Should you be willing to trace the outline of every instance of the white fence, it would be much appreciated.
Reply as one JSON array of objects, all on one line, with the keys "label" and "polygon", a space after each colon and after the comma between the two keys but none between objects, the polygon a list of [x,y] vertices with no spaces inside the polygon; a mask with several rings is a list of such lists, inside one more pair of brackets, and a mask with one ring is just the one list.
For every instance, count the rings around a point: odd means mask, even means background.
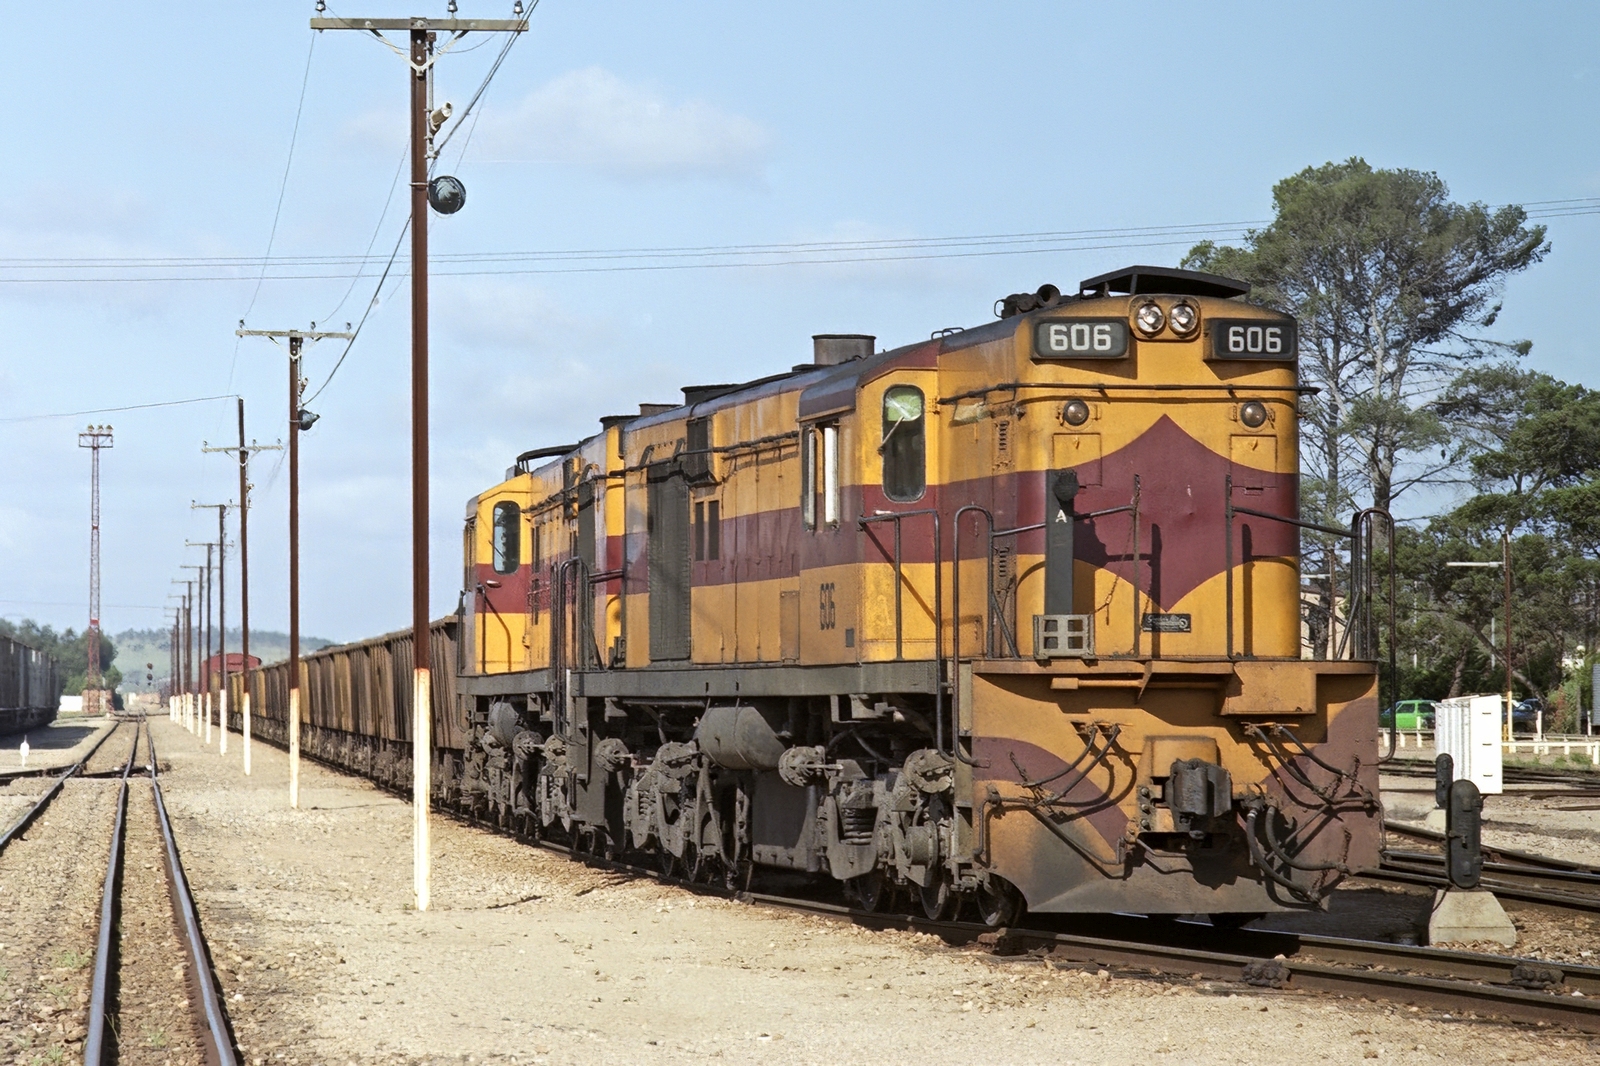
[{"label": "white fence", "polygon": [[[1531,754],[1535,756],[1557,755],[1570,756],[1574,754],[1585,755],[1594,763],[1600,764],[1600,737],[1580,735],[1561,735],[1549,734],[1541,738],[1532,738],[1501,742],[1504,754]],[[1435,745],[1434,730],[1397,730],[1396,735],[1396,749],[1432,749]]]}]

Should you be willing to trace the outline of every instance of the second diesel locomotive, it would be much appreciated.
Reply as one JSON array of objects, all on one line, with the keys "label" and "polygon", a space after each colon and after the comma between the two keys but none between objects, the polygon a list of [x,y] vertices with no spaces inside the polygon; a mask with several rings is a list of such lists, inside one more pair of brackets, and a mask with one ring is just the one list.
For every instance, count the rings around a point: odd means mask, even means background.
[{"label": "second diesel locomotive", "polygon": [[[1000,300],[997,321],[881,352],[867,336],[816,336],[813,363],[746,383],[684,388],[684,402],[601,419],[601,433],[573,445],[531,451],[467,506],[460,622],[445,622],[458,669],[436,692],[436,801],[599,853],[653,853],[664,868],[737,883],[764,868],[837,879],[867,908],[902,903],[945,917],[969,900],[995,925],[1031,912],[1213,913],[1219,921],[1318,904],[1346,873],[1377,864],[1380,835],[1376,646],[1360,584],[1378,515],[1359,515],[1349,535],[1355,581],[1331,644],[1302,636],[1299,563],[1296,322],[1244,300],[1248,285],[1196,272],[1137,266],[1086,280],[1071,296],[1049,287]],[[404,780],[403,736],[375,750],[357,721],[329,718],[317,682],[313,655],[308,714],[313,750],[368,750]]]}]

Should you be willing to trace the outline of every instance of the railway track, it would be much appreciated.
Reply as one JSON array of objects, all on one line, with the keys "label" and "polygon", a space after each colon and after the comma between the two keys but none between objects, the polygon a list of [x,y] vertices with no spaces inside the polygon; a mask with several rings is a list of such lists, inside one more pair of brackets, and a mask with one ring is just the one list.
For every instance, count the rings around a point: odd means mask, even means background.
[{"label": "railway track", "polygon": [[[1577,770],[1563,770],[1552,767],[1536,767],[1505,765],[1502,772],[1502,780],[1508,784],[1564,785],[1573,789],[1588,790],[1600,789],[1600,773]],[[1434,778],[1436,771],[1433,761],[1417,759],[1392,759],[1382,764],[1380,772],[1385,775]]]},{"label": "railway track", "polygon": [[[157,759],[148,731],[138,723],[119,723],[52,783],[0,839],[0,847],[19,838],[47,812],[76,776],[75,788],[116,787],[92,954],[61,948],[70,932],[46,928],[38,954],[68,959],[92,959],[82,1048],[85,1064],[140,1061],[153,1055],[172,1062],[204,1062],[211,1066],[234,1066],[237,1060],[233,1039],[161,792]],[[39,892],[51,891],[50,877],[26,866],[42,855],[83,850],[83,842],[93,838],[93,815],[87,824],[77,815],[40,823],[47,831],[26,833],[32,850],[13,874]],[[112,766],[107,742],[113,735],[132,733],[128,749],[114,748],[119,761]],[[141,773],[136,769],[142,731],[146,756]],[[73,894],[72,885],[53,886],[63,895]],[[57,913],[45,921],[71,926]],[[58,834],[73,834],[71,843],[54,839]],[[90,805],[97,811],[109,805],[96,799]],[[50,958],[35,963],[44,970]]]},{"label": "railway track", "polygon": [[1180,977],[1233,981],[1252,987],[1326,992],[1361,998],[1390,1000],[1458,1015],[1470,1013],[1517,1022],[1568,1026],[1586,1032],[1600,1032],[1600,968],[1558,965],[1534,960],[1336,938],[1249,931],[1225,931],[1198,924],[1116,916],[1094,919],[1098,935],[1044,928],[990,930],[978,923],[930,921],[912,916],[871,912],[836,905],[761,894],[745,894],[748,902],[881,928],[896,928],[933,934],[951,943],[977,945],[1003,956],[1035,956],[1056,965],[1082,965]]},{"label": "railway track", "polygon": [[[86,768],[111,736],[120,730],[121,722],[102,735],[80,759],[59,773],[49,787],[36,802],[0,834],[0,851],[24,832],[60,793],[67,780],[80,775],[86,775]],[[48,776],[51,771],[47,769],[16,771],[4,776],[7,782],[20,777]],[[95,770],[96,775],[103,771]]]},{"label": "railway track", "polygon": [[[1549,907],[1600,914],[1600,871],[1555,857],[1485,845],[1481,885],[1502,898]],[[1380,869],[1362,873],[1365,877],[1421,887],[1444,888],[1448,885],[1441,851],[1421,851],[1386,847]],[[1423,827],[1390,822],[1386,828],[1393,834],[1436,845],[1443,845],[1445,834]]]},{"label": "railway track", "polygon": [[[698,893],[880,929],[897,929],[932,934],[952,945],[981,949],[1001,957],[1032,957],[1058,966],[1081,965],[1184,979],[1224,980],[1250,988],[1321,992],[1433,1009],[1451,1016],[1469,1015],[1508,1022],[1563,1026],[1589,1033],[1600,1033],[1600,968],[1522,958],[1362,940],[1254,930],[1224,930],[1207,924],[1125,915],[1097,915],[1082,919],[1028,917],[1042,927],[992,929],[980,922],[938,921],[907,914],[865,910],[822,900],[733,889],[667,874],[653,866],[592,854],[553,840],[529,838],[460,811],[435,804],[435,812],[474,828],[504,835],[602,869],[623,872]],[[306,756],[336,772],[364,776],[327,760]],[[377,787],[409,801],[410,795],[373,782]],[[1079,931],[1091,922],[1096,936]]]},{"label": "railway track", "polygon": [[[101,904],[84,1058],[88,1066],[124,1060],[131,1041],[201,1059],[211,1066],[233,1066],[238,1060],[228,1019],[162,796],[156,751],[146,727],[147,779],[130,781],[132,754],[122,776]],[[172,994],[172,974],[182,972],[185,995],[180,1009]],[[143,808],[146,793],[149,799],[149,816],[130,815],[130,807]]]},{"label": "railway track", "polygon": [[[1208,924],[1126,915],[1029,918],[1040,927],[993,929],[979,922],[930,920],[916,915],[866,910],[820,900],[724,888],[669,875],[649,866],[579,852],[555,841],[525,841],[597,867],[649,878],[699,893],[881,929],[895,929],[932,934],[953,945],[979,948],[1001,957],[1028,956],[1057,965],[1084,965],[1188,979],[1226,980],[1249,987],[1333,993],[1356,998],[1389,1000],[1459,1015],[1467,1012],[1514,1022],[1566,1026],[1600,1034],[1600,967],[1575,966],[1530,959],[1352,939],[1254,930],[1224,930]],[[504,835],[504,829],[461,814],[439,809],[462,823]],[[1094,936],[1080,931],[1092,924]]]}]

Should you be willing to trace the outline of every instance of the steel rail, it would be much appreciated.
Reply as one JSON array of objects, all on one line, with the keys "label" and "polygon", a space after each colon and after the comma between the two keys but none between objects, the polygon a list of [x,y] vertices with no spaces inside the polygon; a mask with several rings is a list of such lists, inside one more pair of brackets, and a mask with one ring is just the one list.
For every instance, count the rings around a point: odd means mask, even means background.
[{"label": "steel rail", "polygon": [[152,738],[147,738],[152,793],[166,853],[169,887],[188,959],[192,981],[199,993],[204,1023],[204,1039],[207,1063],[211,1066],[237,1066],[238,1060],[233,1037],[199,921],[192,891],[185,876],[158,778],[157,760]]},{"label": "steel rail", "polygon": [[[1593,889],[1600,893],[1600,873],[1582,869],[1567,869],[1545,866],[1534,866],[1486,859],[1482,868],[1485,873],[1495,876],[1519,878],[1533,887],[1546,883]],[[1409,851],[1386,848],[1383,853],[1386,862],[1397,867],[1415,867],[1423,869],[1443,868],[1444,857],[1437,852]]]},{"label": "steel rail", "polygon": [[39,800],[0,836],[0,851],[24,831],[48,806],[61,791],[67,779],[81,772],[88,761],[119,727],[121,723],[116,723],[113,727],[100,737],[86,754],[57,777],[55,781]]},{"label": "steel rail", "polygon": [[[1567,910],[1600,913],[1600,895],[1584,895],[1552,889],[1542,889],[1500,877],[1482,876],[1479,887],[1505,899]],[[1450,883],[1444,874],[1409,866],[1386,863],[1376,870],[1362,870],[1356,875],[1368,879],[1438,889],[1448,888]]]},{"label": "steel rail", "polygon": [[[1600,869],[1552,856],[1492,845],[1484,844],[1481,849],[1486,858],[1492,861],[1520,867],[1531,872],[1565,872],[1587,874],[1600,877]],[[1445,833],[1427,827],[1390,821],[1384,826],[1388,832],[1443,845],[1446,839]]]},{"label": "steel rail", "polygon": [[84,1046],[85,1066],[97,1066],[103,1061],[115,1061],[115,1053],[107,1054],[106,1036],[115,935],[119,919],[121,875],[125,836],[129,775],[134,764],[138,748],[139,735],[137,725],[128,758],[122,769],[119,793],[103,890],[92,980],[89,1017]]},{"label": "steel rail", "polygon": [[[1579,787],[1600,787],[1600,772],[1579,770],[1564,770],[1553,767],[1542,767],[1507,765],[1503,769],[1503,780],[1507,783],[1536,783],[1540,784],[1563,783]],[[1401,776],[1434,778],[1436,772],[1435,765],[1431,761],[1406,757],[1392,760],[1384,766],[1383,773]],[[1507,793],[1514,797],[1517,793]]]},{"label": "steel rail", "polygon": [[[1355,997],[1386,999],[1458,1013],[1470,1009],[1517,1021],[1564,1025],[1588,1032],[1600,1032],[1600,1001],[1570,990],[1565,995],[1463,979],[1404,973],[1361,966],[1254,955],[1174,944],[1169,941],[1137,941],[1031,929],[990,930],[976,923],[936,922],[910,916],[861,911],[846,907],[749,892],[741,897],[751,903],[873,926],[931,933],[945,939],[983,944],[1000,954],[1041,953],[1054,960],[1191,977],[1198,975],[1261,987],[1320,991]],[[1368,944],[1349,940],[1345,949],[1354,960]],[[1531,960],[1510,960],[1551,971],[1560,967]]]}]

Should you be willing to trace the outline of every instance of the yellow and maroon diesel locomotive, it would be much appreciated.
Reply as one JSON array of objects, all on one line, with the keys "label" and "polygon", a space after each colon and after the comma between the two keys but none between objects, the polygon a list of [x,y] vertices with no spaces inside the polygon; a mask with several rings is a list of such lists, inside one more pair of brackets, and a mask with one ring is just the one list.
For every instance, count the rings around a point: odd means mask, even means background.
[{"label": "yellow and maroon diesel locomotive", "polygon": [[[1196,272],[1138,266],[1087,280],[1070,296],[1049,286],[997,302],[997,321],[881,352],[868,335],[815,336],[814,362],[747,383],[684,388],[684,402],[604,418],[595,437],[520,454],[502,482],[467,503],[460,619],[436,626],[435,671],[457,659],[436,696],[435,798],[530,836],[553,835],[594,853],[653,853],[663,868],[735,884],[766,868],[836,879],[866,908],[906,904],[939,918],[969,902],[993,925],[1033,912],[1213,913],[1218,921],[1319,904],[1344,875],[1379,861],[1377,647],[1364,590],[1376,513],[1360,514],[1350,530],[1310,527],[1350,538],[1352,574],[1339,632],[1313,640],[1302,630],[1295,320],[1244,301],[1248,285]],[[311,750],[404,781],[404,714],[321,717],[378,674],[384,646],[310,656]]]}]

